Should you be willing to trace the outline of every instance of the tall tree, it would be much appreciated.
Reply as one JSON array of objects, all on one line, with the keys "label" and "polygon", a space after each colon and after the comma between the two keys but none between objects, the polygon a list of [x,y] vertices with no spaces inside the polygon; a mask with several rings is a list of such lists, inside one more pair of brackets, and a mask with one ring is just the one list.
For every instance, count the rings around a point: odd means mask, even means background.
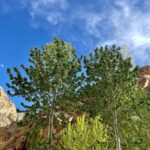
[{"label": "tall tree", "polygon": [[110,126],[109,131],[112,127],[114,131],[112,134],[115,137],[116,145],[117,150],[121,150],[121,141],[119,129],[120,123],[120,115],[124,112],[128,111],[129,105],[133,104],[132,103],[132,98],[133,94],[136,90],[137,86],[137,81],[136,77],[137,73],[133,67],[131,62],[131,58],[123,58],[122,54],[121,53],[121,49],[118,47],[117,49],[114,45],[110,48],[106,47],[96,48],[94,52],[90,54],[89,58],[84,57],[84,62],[86,70],[86,85],[83,91],[86,95],[88,103],[91,102],[95,104],[94,108],[97,108],[98,112],[100,112],[104,118],[104,119]]},{"label": "tall tree", "polygon": [[11,69],[7,69],[11,82],[6,85],[11,89],[7,92],[12,96],[21,96],[27,101],[31,102],[31,105],[21,104],[29,111],[32,116],[36,117],[35,121],[39,116],[40,112],[48,112],[49,119],[48,132],[49,145],[50,145],[49,149],[51,149],[52,141],[53,122],[54,118],[54,112],[56,108],[60,102],[62,103],[65,97],[73,95],[77,92],[78,82],[78,78],[77,73],[81,70],[80,59],[78,59],[74,48],[69,44],[63,41],[58,39],[54,39],[53,43],[49,43],[42,47],[42,49],[35,48],[30,50],[29,66],[25,67],[24,65],[20,65],[27,75],[23,76],[21,73],[15,66],[14,68],[14,72],[11,71]]}]

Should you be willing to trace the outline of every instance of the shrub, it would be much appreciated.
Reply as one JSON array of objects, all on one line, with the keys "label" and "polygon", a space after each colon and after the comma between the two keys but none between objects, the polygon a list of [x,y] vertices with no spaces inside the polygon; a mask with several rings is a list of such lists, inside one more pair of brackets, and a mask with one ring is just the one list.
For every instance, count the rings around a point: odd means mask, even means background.
[{"label": "shrub", "polygon": [[59,149],[74,150],[85,150],[94,149],[99,150],[106,149],[107,135],[107,130],[106,126],[102,124],[100,116],[97,116],[93,119],[89,119],[89,121],[85,119],[85,116],[82,116],[77,118],[77,122],[76,123],[72,125],[70,122],[67,127],[67,128],[64,129],[60,138],[61,147],[57,148]]}]

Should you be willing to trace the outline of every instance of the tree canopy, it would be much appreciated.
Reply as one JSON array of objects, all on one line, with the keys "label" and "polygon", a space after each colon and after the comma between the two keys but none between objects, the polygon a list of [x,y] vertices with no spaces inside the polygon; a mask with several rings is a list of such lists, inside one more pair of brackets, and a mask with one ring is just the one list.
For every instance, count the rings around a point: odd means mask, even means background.
[{"label": "tree canopy", "polygon": [[[68,136],[78,128],[78,134],[83,131],[76,126],[72,126],[69,122],[68,128],[64,134],[60,130],[60,139],[54,136],[54,129],[56,125],[56,114],[65,113],[60,117],[64,122],[64,116],[65,116],[78,111],[81,115],[84,112],[88,113],[90,117],[100,116],[105,127],[107,127],[107,134],[104,128],[102,132],[107,135],[107,139],[105,143],[105,149],[115,149],[119,150],[124,149],[131,149],[140,148],[145,149],[149,146],[148,142],[150,132],[149,127],[149,121],[143,121],[145,120],[149,120],[149,96],[148,92],[144,92],[138,85],[138,67],[133,66],[132,62],[132,58],[123,56],[121,48],[114,45],[111,47],[108,46],[97,48],[88,56],[80,57],[76,54],[76,51],[71,44],[55,38],[52,43],[48,43],[40,49],[36,48],[31,49],[29,59],[29,66],[21,65],[21,67],[24,73],[14,66],[13,70],[8,68],[7,71],[10,78],[10,83],[6,83],[9,89],[8,93],[12,96],[22,96],[27,101],[32,103],[30,105],[22,104],[27,110],[27,118],[29,117],[33,119],[24,119],[29,122],[33,121],[36,125],[33,133],[36,133],[36,139],[39,134],[41,129],[45,128],[47,132],[46,145],[48,149],[53,149],[53,145],[57,140],[62,141],[61,137],[69,138]],[[68,121],[62,125],[62,128],[67,126]],[[44,122],[41,114],[47,117]],[[86,139],[91,138],[86,135],[82,134]],[[77,125],[80,118],[77,117]],[[95,127],[97,123],[93,121]],[[146,125],[148,130],[146,134]],[[67,144],[63,143],[63,147]],[[79,141],[75,141],[73,142],[78,143]],[[84,144],[83,147],[87,147]],[[92,145],[94,148],[96,145]],[[81,139],[73,139],[77,140]]]}]

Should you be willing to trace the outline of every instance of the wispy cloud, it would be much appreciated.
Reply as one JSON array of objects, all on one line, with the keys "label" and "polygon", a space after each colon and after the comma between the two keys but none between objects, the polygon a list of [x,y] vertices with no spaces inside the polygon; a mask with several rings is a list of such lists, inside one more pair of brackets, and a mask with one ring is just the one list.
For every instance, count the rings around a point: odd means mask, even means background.
[{"label": "wispy cloud", "polygon": [[[35,27],[51,28],[54,26],[56,26],[55,30],[51,31],[55,34],[59,30],[61,34],[72,36],[77,39],[81,39],[79,40],[84,42],[81,43],[90,46],[91,42],[94,47],[98,45],[100,46],[106,44],[116,44],[121,46],[125,45],[129,48],[129,53],[133,56],[137,64],[141,64],[143,65],[150,64],[150,60],[149,56],[150,52],[150,11],[149,9],[150,5],[149,0],[142,0],[142,4],[140,0],[108,0],[94,1],[93,3],[89,0],[83,2],[64,0],[18,0],[21,5],[29,14],[31,18],[32,25]],[[87,42],[87,38],[89,42]],[[68,33],[68,35],[65,34]]]},{"label": "wispy cloud", "polygon": [[116,41],[115,42],[115,43],[126,44],[128,47],[130,52],[134,57],[136,61],[138,61],[143,64],[150,64],[150,59],[148,55],[149,52],[150,54],[150,12],[141,12],[140,9],[135,6],[135,3],[132,4],[132,3],[125,1],[117,2],[116,1],[116,5],[120,8],[117,10],[113,9],[112,14],[110,17],[110,21],[112,22],[112,26],[113,25],[115,30],[114,35],[112,40]]},{"label": "wispy cloud", "polygon": [[4,64],[0,64],[0,71],[3,67],[4,69]]},{"label": "wispy cloud", "polygon": [[[23,6],[23,7],[27,9],[31,17],[33,25],[36,26],[41,25],[41,23],[40,21],[49,23],[51,25],[56,25],[61,21],[63,21],[63,12],[67,9],[68,5],[68,4],[67,0],[32,0],[30,1],[26,0],[22,0],[21,3]],[[43,24],[45,24],[44,22]]]},{"label": "wispy cloud", "polygon": [[[118,1],[114,1],[114,5],[112,5],[111,9],[107,10],[106,9],[107,13],[105,12],[101,12],[101,14],[96,13],[92,14],[89,10],[89,12],[83,12],[86,14],[81,14],[85,17],[84,19],[86,23],[86,28],[87,32],[100,39],[97,45],[99,44],[103,45],[104,44],[112,44],[114,43],[120,45],[125,45],[129,48],[129,52],[135,59],[136,63],[140,62],[142,64],[150,64],[150,59],[148,54],[150,54],[150,12],[144,12],[140,11],[140,8],[136,7],[135,2],[126,1],[124,0],[120,1],[116,0]],[[104,28],[107,35],[108,34],[107,38],[106,36],[102,37],[103,36]],[[80,19],[83,19],[82,15]]]},{"label": "wispy cloud", "polygon": [[103,16],[105,15],[98,13],[92,12],[88,13],[90,12],[80,11],[82,12],[79,12],[75,15],[79,16],[79,19],[83,20],[84,24],[85,24],[85,28],[88,33],[92,35],[99,36],[98,33],[99,35],[101,31],[100,31],[98,27],[100,26],[102,21],[103,21],[104,17]]}]

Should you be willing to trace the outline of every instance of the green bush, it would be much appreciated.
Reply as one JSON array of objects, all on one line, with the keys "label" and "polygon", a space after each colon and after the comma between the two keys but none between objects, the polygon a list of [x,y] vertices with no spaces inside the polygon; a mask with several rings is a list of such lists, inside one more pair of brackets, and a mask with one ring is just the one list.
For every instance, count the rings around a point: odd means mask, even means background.
[{"label": "green bush", "polygon": [[97,150],[101,150],[106,149],[107,135],[107,127],[100,122],[102,121],[100,117],[101,116],[96,116],[95,119],[93,119],[91,118],[88,122],[85,118],[85,116],[81,116],[83,117],[78,117],[76,123],[72,125],[70,122],[67,127],[67,128],[64,129],[60,138],[61,147],[57,148],[59,149],[72,150],[93,150],[91,149]]}]

